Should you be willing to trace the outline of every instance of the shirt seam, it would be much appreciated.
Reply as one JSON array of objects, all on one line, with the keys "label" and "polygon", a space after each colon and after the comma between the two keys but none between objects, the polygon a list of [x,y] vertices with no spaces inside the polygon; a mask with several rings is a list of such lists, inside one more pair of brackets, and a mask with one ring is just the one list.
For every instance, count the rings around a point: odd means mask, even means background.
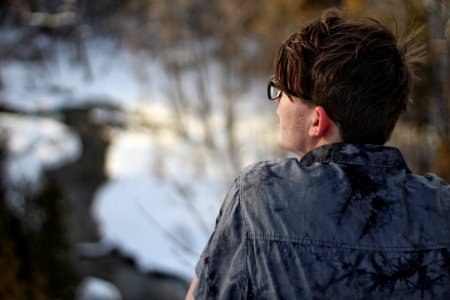
[{"label": "shirt seam", "polygon": [[248,269],[247,265],[248,255],[248,241],[250,234],[248,227],[248,224],[245,215],[245,207],[242,200],[243,198],[243,177],[245,176],[240,176],[239,179],[239,188],[238,195],[239,199],[238,200],[241,210],[241,216],[243,223],[244,234],[243,237],[244,239],[243,244],[244,242],[243,257],[244,255],[242,270],[244,279],[245,291],[245,295],[249,294],[248,293]]},{"label": "shirt seam", "polygon": [[254,170],[256,171],[265,167],[270,166],[278,166],[283,164],[289,161],[296,161],[299,166],[305,167],[309,167],[315,164],[326,164],[351,165],[360,166],[375,167],[392,168],[396,168],[408,170],[403,165],[396,162],[390,163],[370,163],[350,161],[337,159],[321,159],[315,160],[311,162],[307,161],[302,161],[302,159],[298,159],[289,157],[291,158],[277,159],[264,161],[260,162],[250,165],[246,168],[246,171],[250,170]]},{"label": "shirt seam", "polygon": [[[405,169],[410,171],[400,151],[394,147],[375,145],[361,145],[349,143],[339,143],[337,144],[333,144],[322,146],[312,150],[304,155],[299,161],[299,166],[309,166],[315,163],[333,163],[359,166],[380,167]],[[369,157],[363,157],[357,154],[355,158],[353,154],[341,153],[346,147],[348,145],[352,145],[361,150],[368,151]],[[380,153],[381,150],[384,155],[372,155],[375,153]],[[393,157],[385,157],[389,154]]]},{"label": "shirt seam", "polygon": [[317,160],[310,162],[305,162],[299,161],[299,165],[309,167],[307,166],[311,166],[316,163],[323,164],[335,164],[350,165],[363,166],[374,167],[395,168],[403,168],[403,166],[398,164],[399,163],[391,163],[393,164],[385,163],[386,164],[380,163],[370,163],[358,162],[350,161],[335,159],[325,159],[323,160]]},{"label": "shirt seam", "polygon": [[399,250],[406,251],[431,250],[435,250],[450,247],[450,242],[444,242],[436,244],[432,244],[424,245],[418,247],[404,246],[388,246],[376,247],[368,245],[360,244],[352,244],[343,242],[333,241],[326,241],[313,239],[309,238],[299,237],[292,237],[282,236],[267,234],[262,234],[248,233],[249,239],[258,240],[262,240],[284,242],[305,243],[310,245],[335,247],[338,246],[339,248],[378,251],[393,250],[391,251]]}]

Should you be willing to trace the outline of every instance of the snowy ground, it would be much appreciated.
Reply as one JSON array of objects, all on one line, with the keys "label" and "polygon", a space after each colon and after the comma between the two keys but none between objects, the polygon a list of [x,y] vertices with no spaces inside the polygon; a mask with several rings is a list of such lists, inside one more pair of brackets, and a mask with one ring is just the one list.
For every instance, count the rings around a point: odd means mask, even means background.
[{"label": "snowy ground", "polygon": [[81,150],[81,143],[78,136],[69,128],[63,124],[52,119],[34,116],[21,116],[9,113],[0,113],[0,135],[7,140],[9,151],[9,158],[6,163],[6,171],[9,175],[5,178],[6,184],[7,192],[12,200],[10,204],[20,215],[23,199],[20,194],[24,186],[32,190],[38,188],[40,184],[40,178],[43,171],[57,168],[67,163],[74,161],[80,156]]},{"label": "snowy ground", "polygon": [[[173,113],[172,100],[169,96],[169,79],[165,77],[163,67],[156,61],[144,55],[116,49],[106,41],[96,40],[88,44],[87,49],[90,66],[89,75],[85,68],[70,63],[73,49],[63,44],[57,46],[59,50],[55,60],[39,65],[12,62],[4,63],[1,75],[5,88],[0,91],[0,98],[3,103],[24,112],[49,111],[68,106],[81,106],[92,101],[100,99],[120,105],[129,115],[128,128],[114,131],[107,155],[106,171],[111,180],[98,190],[92,209],[93,214],[100,224],[100,232],[104,243],[116,246],[134,257],[143,270],[164,272],[188,279],[194,275],[194,266],[213,228],[215,218],[232,178],[237,175],[231,165],[230,156],[225,152],[226,146],[224,129],[225,119],[220,109],[221,97],[217,84],[220,80],[220,69],[213,63],[209,71],[210,95],[214,100],[213,114],[209,116],[217,148],[212,150],[203,144],[202,116],[194,112],[186,112],[185,124],[188,137],[181,137],[176,128],[177,117]],[[9,146],[11,153],[9,164],[10,175],[17,183],[24,180],[38,182],[40,171],[77,159],[81,151],[78,137],[64,125],[50,118],[36,117],[15,117],[4,113],[0,118],[0,129],[11,137]],[[264,100],[265,83],[255,82],[240,97],[236,110],[236,151],[242,165],[273,157],[276,137],[276,121],[272,104]],[[193,79],[188,76],[183,81],[188,82]],[[144,125],[153,124],[151,129]]]}]

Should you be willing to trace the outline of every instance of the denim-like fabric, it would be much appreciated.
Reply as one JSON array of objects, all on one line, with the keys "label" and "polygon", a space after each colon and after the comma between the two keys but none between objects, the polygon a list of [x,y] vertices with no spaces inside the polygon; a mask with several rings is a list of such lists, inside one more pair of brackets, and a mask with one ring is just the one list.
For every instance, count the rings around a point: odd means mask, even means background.
[{"label": "denim-like fabric", "polygon": [[398,150],[394,148],[374,145],[358,145],[341,143],[324,146],[307,153],[300,161],[293,158],[258,163],[246,168],[234,182],[221,208],[214,231],[196,267],[196,274],[199,279],[195,293],[196,299],[450,299],[450,186],[433,174],[419,176],[411,173]]}]

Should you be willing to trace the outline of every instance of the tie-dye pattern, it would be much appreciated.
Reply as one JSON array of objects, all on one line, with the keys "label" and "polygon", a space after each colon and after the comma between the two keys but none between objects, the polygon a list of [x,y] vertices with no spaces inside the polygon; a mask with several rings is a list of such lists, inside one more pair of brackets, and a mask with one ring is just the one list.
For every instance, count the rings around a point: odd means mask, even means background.
[{"label": "tie-dye pattern", "polygon": [[398,150],[394,148],[374,145],[358,145],[341,143],[324,146],[307,153],[300,161],[293,158],[258,163],[243,170],[230,189],[217,219],[216,228],[197,265],[196,272],[199,279],[195,294],[197,299],[450,299],[450,186],[433,174],[419,176],[411,173]]}]

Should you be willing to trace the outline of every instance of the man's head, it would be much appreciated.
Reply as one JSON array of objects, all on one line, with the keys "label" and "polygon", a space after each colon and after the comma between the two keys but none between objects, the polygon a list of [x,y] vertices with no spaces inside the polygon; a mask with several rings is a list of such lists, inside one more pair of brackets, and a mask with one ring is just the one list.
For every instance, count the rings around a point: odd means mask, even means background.
[{"label": "man's head", "polygon": [[311,102],[311,107],[321,107],[334,124],[338,124],[340,136],[344,142],[359,143],[384,144],[388,140],[400,115],[406,108],[412,83],[412,73],[405,57],[405,50],[399,46],[395,37],[385,26],[372,19],[361,21],[343,19],[338,10],[325,10],[321,17],[307,24],[291,35],[281,46],[275,59],[275,83],[284,94]]}]

